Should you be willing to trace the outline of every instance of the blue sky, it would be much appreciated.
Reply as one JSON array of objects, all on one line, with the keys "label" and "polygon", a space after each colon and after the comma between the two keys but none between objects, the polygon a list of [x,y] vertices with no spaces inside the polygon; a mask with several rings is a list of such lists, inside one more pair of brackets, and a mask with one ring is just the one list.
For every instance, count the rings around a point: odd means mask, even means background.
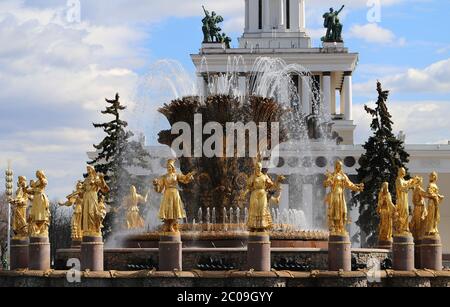
[{"label": "blue sky", "polygon": [[[46,170],[50,181],[49,194],[51,198],[61,198],[72,190],[72,186],[81,175],[85,166],[87,151],[100,140],[101,134],[93,129],[91,123],[103,120],[99,114],[105,97],[112,98],[117,90],[128,107],[126,117],[133,129],[157,132],[165,120],[155,112],[157,107],[171,98],[171,90],[163,89],[157,96],[151,88],[145,88],[146,80],[158,76],[160,67],[153,64],[162,59],[178,61],[186,71],[176,73],[179,87],[190,85],[187,75],[194,73],[189,54],[198,52],[202,36],[201,32],[202,4],[224,16],[224,29],[232,38],[235,47],[243,28],[243,0],[95,0],[80,0],[80,20],[67,20],[67,14],[75,0],[1,0],[0,5],[0,132],[0,169],[10,158],[17,173],[32,179],[37,168]],[[351,52],[360,52],[359,65],[354,75],[354,118],[357,125],[356,139],[360,144],[369,136],[368,119],[362,108],[363,104],[372,102],[376,97],[375,82],[380,79],[386,88],[391,89],[390,109],[394,117],[396,131],[404,130],[407,135],[407,144],[448,143],[450,127],[450,38],[446,16],[450,8],[450,0],[381,0],[381,18],[379,23],[371,23],[367,20],[368,0],[306,0],[308,33],[313,37],[315,47],[319,46],[319,38],[324,32],[321,15],[331,6],[336,7],[346,3],[342,18],[345,43]],[[164,76],[175,79],[166,69]]]}]

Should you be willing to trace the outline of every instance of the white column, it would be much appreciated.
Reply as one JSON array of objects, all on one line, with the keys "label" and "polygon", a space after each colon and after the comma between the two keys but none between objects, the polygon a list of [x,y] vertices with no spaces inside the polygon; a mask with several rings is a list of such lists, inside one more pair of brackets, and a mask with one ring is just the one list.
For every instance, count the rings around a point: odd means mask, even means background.
[{"label": "white column", "polygon": [[249,22],[250,24],[249,18],[250,10],[249,1],[251,0],[245,0],[245,27],[244,32],[248,32],[249,28]]},{"label": "white column", "polygon": [[270,0],[263,0],[263,29],[265,32],[269,32],[271,31],[270,12]]},{"label": "white column", "polygon": [[247,14],[249,19],[249,32],[253,33],[259,31],[259,1],[257,0],[250,0],[249,5],[249,10]]},{"label": "white column", "polygon": [[306,17],[305,4],[305,0],[299,0],[299,17],[300,31],[305,31],[306,27]]},{"label": "white column", "polygon": [[286,1],[284,0],[278,0],[279,4],[278,16],[278,29],[285,29],[285,14],[286,14],[284,2]]},{"label": "white column", "polygon": [[346,72],[344,78],[344,86],[345,98],[344,102],[345,106],[345,120],[353,120],[352,111],[352,79],[351,72]]},{"label": "white column", "polygon": [[330,97],[331,103],[331,108],[330,110],[331,114],[336,114],[336,91],[333,87],[331,90],[331,99]]},{"label": "white column", "polygon": [[346,114],[345,113],[345,89],[344,86],[340,92],[340,112],[338,112],[342,115]]},{"label": "white column", "polygon": [[289,0],[290,2],[290,29],[293,31],[299,31],[300,27],[300,23],[299,14],[300,12],[298,8],[299,6],[299,0]]},{"label": "white column", "polygon": [[322,100],[324,111],[327,115],[331,114],[331,77],[330,73],[324,73],[323,78],[322,88],[323,94]]},{"label": "white column", "polygon": [[309,115],[311,112],[311,108],[310,85],[310,81],[308,76],[303,76],[301,77],[302,89],[302,99],[303,113],[307,115]]}]

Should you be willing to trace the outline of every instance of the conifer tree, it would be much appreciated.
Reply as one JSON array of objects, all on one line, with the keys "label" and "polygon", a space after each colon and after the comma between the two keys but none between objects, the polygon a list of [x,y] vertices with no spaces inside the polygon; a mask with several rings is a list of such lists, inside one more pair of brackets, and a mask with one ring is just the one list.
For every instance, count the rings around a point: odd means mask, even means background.
[{"label": "conifer tree", "polygon": [[377,244],[379,220],[378,215],[376,211],[378,194],[383,182],[388,182],[390,191],[392,195],[394,203],[396,198],[395,191],[395,183],[397,176],[398,169],[405,166],[409,161],[409,155],[405,150],[403,141],[394,136],[392,129],[393,122],[392,117],[388,110],[387,103],[389,91],[383,91],[381,83],[377,81],[378,98],[375,109],[365,106],[365,111],[373,118],[370,127],[373,132],[373,134],[363,146],[365,152],[361,157],[360,162],[360,166],[357,171],[358,182],[362,182],[366,185],[363,192],[353,196],[351,203],[359,208],[360,215],[357,224],[366,237],[366,242],[361,242],[367,246],[374,246]]},{"label": "conifer tree", "polygon": [[132,141],[133,133],[126,130],[129,124],[125,121],[121,120],[121,112],[127,108],[119,102],[120,97],[117,93],[114,100],[105,99],[108,105],[101,113],[105,115],[112,115],[114,120],[100,124],[93,124],[95,128],[101,128],[105,132],[106,136],[98,145],[94,145],[96,152],[96,157],[87,163],[95,167],[96,171],[104,174],[106,182],[110,188],[110,192],[105,196],[106,202],[111,208],[105,219],[103,233],[106,235],[111,232],[115,216],[116,210],[121,204],[124,197],[128,192],[131,185],[135,185],[139,189],[143,189],[143,180],[129,172],[129,169],[133,167],[146,169],[150,168],[148,160],[149,154],[140,142]]}]

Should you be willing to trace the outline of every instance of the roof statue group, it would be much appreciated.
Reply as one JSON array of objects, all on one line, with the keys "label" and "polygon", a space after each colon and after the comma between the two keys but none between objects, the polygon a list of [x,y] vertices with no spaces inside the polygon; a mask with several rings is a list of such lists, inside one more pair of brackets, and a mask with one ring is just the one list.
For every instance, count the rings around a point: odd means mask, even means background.
[{"label": "roof statue group", "polygon": [[332,8],[330,8],[329,12],[328,12],[323,15],[324,21],[324,26],[327,30],[326,35],[320,39],[324,42],[343,42],[342,35],[343,26],[340,21],[339,16],[340,12],[341,13],[345,6],[343,5],[340,10],[336,11]]},{"label": "roof statue group", "polygon": [[205,9],[203,5],[203,11],[204,9],[205,16],[202,21],[203,26],[202,27],[203,34],[204,36],[203,43],[221,43],[225,44],[226,48],[229,49],[232,40],[225,33],[221,33],[222,29],[220,28],[219,24],[224,21],[223,16],[217,15],[214,11],[211,13]]}]

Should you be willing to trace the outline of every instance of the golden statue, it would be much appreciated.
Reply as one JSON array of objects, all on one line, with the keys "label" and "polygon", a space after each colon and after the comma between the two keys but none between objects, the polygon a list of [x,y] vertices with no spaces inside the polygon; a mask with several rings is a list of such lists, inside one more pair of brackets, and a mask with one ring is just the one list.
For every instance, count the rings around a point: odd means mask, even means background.
[{"label": "golden statue", "polygon": [[430,174],[429,185],[427,190],[428,206],[427,210],[428,212],[425,222],[425,230],[424,232],[425,236],[436,236],[440,234],[438,228],[440,221],[440,211],[439,207],[444,199],[443,195],[439,194],[439,189],[437,185],[438,175],[435,171]]},{"label": "golden statue", "polygon": [[14,234],[13,240],[23,240],[28,237],[29,231],[28,229],[27,214],[28,201],[30,200],[30,196],[28,193],[27,181],[25,177],[19,175],[18,180],[18,188],[15,198],[8,199],[13,207],[13,212],[12,227]]},{"label": "golden statue", "polygon": [[414,206],[413,215],[410,224],[410,231],[412,232],[413,236],[416,241],[420,239],[424,234],[425,219],[427,215],[427,209],[425,205],[425,198],[427,195],[426,191],[422,188],[423,181],[423,177],[418,177],[417,183],[413,190],[413,195],[412,199]]},{"label": "golden statue", "polygon": [[413,189],[420,181],[420,177],[415,177],[409,180],[404,179],[406,172],[405,168],[401,167],[398,172],[398,176],[396,182],[396,195],[397,199],[396,208],[397,209],[395,226],[396,234],[401,235],[406,235],[410,233],[409,226],[409,211],[408,194],[409,190]]},{"label": "golden statue", "polygon": [[99,192],[105,193],[109,193],[109,188],[104,178],[104,174],[97,174],[93,166],[87,166],[87,177],[83,183],[82,220],[82,230],[83,236],[98,237],[102,237],[101,231],[103,220],[106,214],[106,207],[104,203],[104,198],[101,194],[99,198]]},{"label": "golden statue", "polygon": [[[272,219],[269,207],[269,200],[267,192],[272,190],[281,191],[281,181],[284,180],[284,176],[279,176],[274,184],[270,177],[262,172],[262,162],[257,162],[254,167],[254,174],[248,179],[246,191],[242,192],[241,199],[244,199],[250,191],[250,203],[248,213],[248,220],[247,225],[250,232],[266,232],[272,228]],[[274,203],[279,203],[280,196],[276,197],[271,197],[270,201]]]},{"label": "golden statue", "polygon": [[164,193],[161,202],[159,214],[159,218],[164,221],[164,232],[170,232],[174,233],[178,232],[178,220],[186,217],[186,215],[178,189],[178,183],[187,184],[194,180],[194,172],[185,175],[176,172],[175,164],[175,160],[172,159],[167,161],[167,174],[153,181],[154,188],[157,193]]},{"label": "golden statue", "polygon": [[144,197],[138,194],[135,186],[130,186],[130,193],[126,198],[125,196],[124,202],[122,206],[127,210],[126,220],[127,224],[127,229],[139,229],[144,228],[144,219],[141,217],[138,205],[144,203],[146,203],[148,198],[148,194]]},{"label": "golden statue", "polygon": [[50,214],[49,201],[47,195],[45,194],[45,190],[48,184],[47,179],[43,171],[40,170],[36,172],[37,181],[30,181],[30,186],[26,192],[33,195],[32,203],[29,218],[29,232],[31,237],[48,237],[48,229],[50,222]]},{"label": "golden statue", "polygon": [[395,212],[395,206],[392,201],[392,197],[389,191],[389,182],[384,182],[380,191],[378,195],[378,201],[377,212],[380,216],[379,237],[379,241],[390,242],[392,241],[393,233],[393,219]]},{"label": "golden statue", "polygon": [[364,184],[355,184],[351,182],[343,170],[343,164],[339,159],[335,164],[335,171],[332,173],[326,172],[326,179],[324,182],[324,187],[330,187],[331,190],[326,197],[325,201],[328,206],[328,223],[331,236],[332,235],[348,235],[346,228],[346,224],[348,223],[347,210],[347,206],[345,198],[345,189],[349,189],[356,192],[362,192],[364,189]]},{"label": "golden statue", "polygon": [[73,241],[81,241],[83,236],[81,224],[82,224],[82,214],[83,196],[84,192],[83,187],[83,182],[79,181],[76,186],[76,190],[71,194],[66,197],[67,201],[65,203],[61,203],[58,205],[70,207],[73,206],[73,213],[71,223],[71,236]]}]

